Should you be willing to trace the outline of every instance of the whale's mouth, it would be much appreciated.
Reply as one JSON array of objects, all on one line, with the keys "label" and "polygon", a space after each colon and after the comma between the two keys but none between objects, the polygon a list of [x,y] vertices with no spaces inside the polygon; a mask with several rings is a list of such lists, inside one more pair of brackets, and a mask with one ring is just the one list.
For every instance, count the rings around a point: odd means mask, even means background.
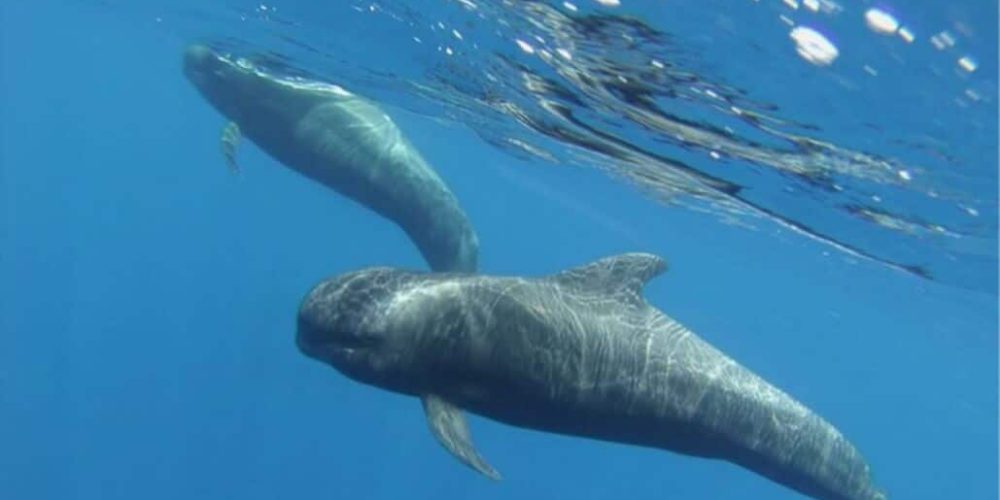
[{"label": "whale's mouth", "polygon": [[338,336],[330,342],[331,346],[339,349],[355,351],[375,347],[381,343],[381,337],[376,335],[360,335],[353,334]]},{"label": "whale's mouth", "polygon": [[375,349],[381,344],[383,339],[378,335],[359,335],[355,333],[333,333],[318,331],[308,325],[301,325],[296,339],[301,351],[311,357],[328,360],[330,356],[352,356],[364,351]]},{"label": "whale's mouth", "polygon": [[366,336],[346,335],[333,339],[326,339],[316,342],[307,342],[300,345],[302,351],[312,358],[341,367],[346,363],[350,364],[375,353],[381,343],[381,339],[373,336]]}]

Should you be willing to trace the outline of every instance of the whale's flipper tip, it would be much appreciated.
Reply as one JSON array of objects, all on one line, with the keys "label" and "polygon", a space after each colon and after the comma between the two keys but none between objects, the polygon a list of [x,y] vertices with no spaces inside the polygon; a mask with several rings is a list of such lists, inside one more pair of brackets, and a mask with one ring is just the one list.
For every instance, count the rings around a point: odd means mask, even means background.
[{"label": "whale's flipper tip", "polygon": [[422,396],[422,401],[429,426],[433,434],[441,445],[445,447],[453,456],[463,463],[491,479],[497,481],[501,480],[500,474],[480,456],[473,445],[466,421],[461,409],[433,394]]},{"label": "whale's flipper tip", "polygon": [[242,136],[239,126],[236,122],[228,122],[222,131],[220,139],[220,144],[227,166],[232,173],[236,175],[240,174],[241,170],[236,159],[237,150]]}]

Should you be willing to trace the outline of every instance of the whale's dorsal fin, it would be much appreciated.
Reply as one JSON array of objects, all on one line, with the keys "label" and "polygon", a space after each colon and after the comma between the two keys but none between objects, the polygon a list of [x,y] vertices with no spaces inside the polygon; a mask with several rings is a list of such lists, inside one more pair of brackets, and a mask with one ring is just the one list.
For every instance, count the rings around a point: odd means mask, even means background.
[{"label": "whale's dorsal fin", "polygon": [[474,448],[465,418],[461,409],[439,397],[429,393],[421,398],[429,426],[433,434],[441,445],[445,447],[453,456],[466,465],[494,480],[500,480],[500,474],[482,458]]},{"label": "whale's dorsal fin", "polygon": [[572,268],[552,276],[551,279],[563,285],[615,295],[626,295],[631,299],[638,299],[641,295],[641,290],[644,285],[653,278],[665,272],[667,265],[665,260],[655,255],[646,253],[627,253],[604,258],[579,267]]}]

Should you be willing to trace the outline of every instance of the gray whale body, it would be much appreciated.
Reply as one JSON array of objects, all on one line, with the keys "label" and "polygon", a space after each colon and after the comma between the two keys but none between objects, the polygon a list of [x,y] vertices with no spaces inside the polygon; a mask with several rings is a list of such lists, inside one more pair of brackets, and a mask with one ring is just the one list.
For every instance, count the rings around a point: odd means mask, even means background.
[{"label": "gray whale body", "polygon": [[184,51],[183,66],[185,76],[218,111],[238,125],[238,130],[280,163],[356,201],[399,225],[416,245],[432,271],[476,272],[478,258],[478,239],[470,222],[446,184],[408,141],[389,117],[374,104],[335,85],[300,78],[278,76],[245,59],[238,59],[219,53],[204,45],[191,45]]},{"label": "gray whale body", "polygon": [[330,365],[356,381],[421,398],[432,433],[458,460],[494,479],[500,475],[475,451],[462,409],[511,425],[550,432],[663,449],[695,456],[727,460],[811,497],[834,500],[876,500],[886,496],[873,486],[868,466],[853,445],[830,424],[785,393],[760,378],[645,301],[641,294],[644,283],[666,270],[664,260],[650,254],[622,254],[543,278],[412,272],[391,268],[370,268],[327,279],[312,289],[300,304],[296,342],[303,354]]}]

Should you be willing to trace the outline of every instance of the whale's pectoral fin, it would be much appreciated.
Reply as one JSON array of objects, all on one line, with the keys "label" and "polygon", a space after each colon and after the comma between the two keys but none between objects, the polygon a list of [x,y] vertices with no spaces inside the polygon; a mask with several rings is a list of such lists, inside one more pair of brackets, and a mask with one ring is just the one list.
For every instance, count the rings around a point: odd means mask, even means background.
[{"label": "whale's pectoral fin", "polygon": [[422,401],[430,429],[440,444],[461,462],[492,479],[499,480],[501,475],[482,458],[474,448],[465,418],[461,409],[435,395],[426,395],[422,397]]},{"label": "whale's pectoral fin", "polygon": [[641,301],[641,288],[651,279],[665,272],[667,265],[664,259],[655,255],[644,253],[628,253],[604,258],[585,265],[567,270],[552,276],[551,279],[561,284],[587,290],[597,291],[631,301]]},{"label": "whale's pectoral fin", "polygon": [[238,163],[236,161],[236,154],[241,138],[241,132],[237,123],[229,121],[223,129],[221,136],[221,141],[220,145],[227,165],[230,171],[235,174],[239,174],[240,170]]}]

